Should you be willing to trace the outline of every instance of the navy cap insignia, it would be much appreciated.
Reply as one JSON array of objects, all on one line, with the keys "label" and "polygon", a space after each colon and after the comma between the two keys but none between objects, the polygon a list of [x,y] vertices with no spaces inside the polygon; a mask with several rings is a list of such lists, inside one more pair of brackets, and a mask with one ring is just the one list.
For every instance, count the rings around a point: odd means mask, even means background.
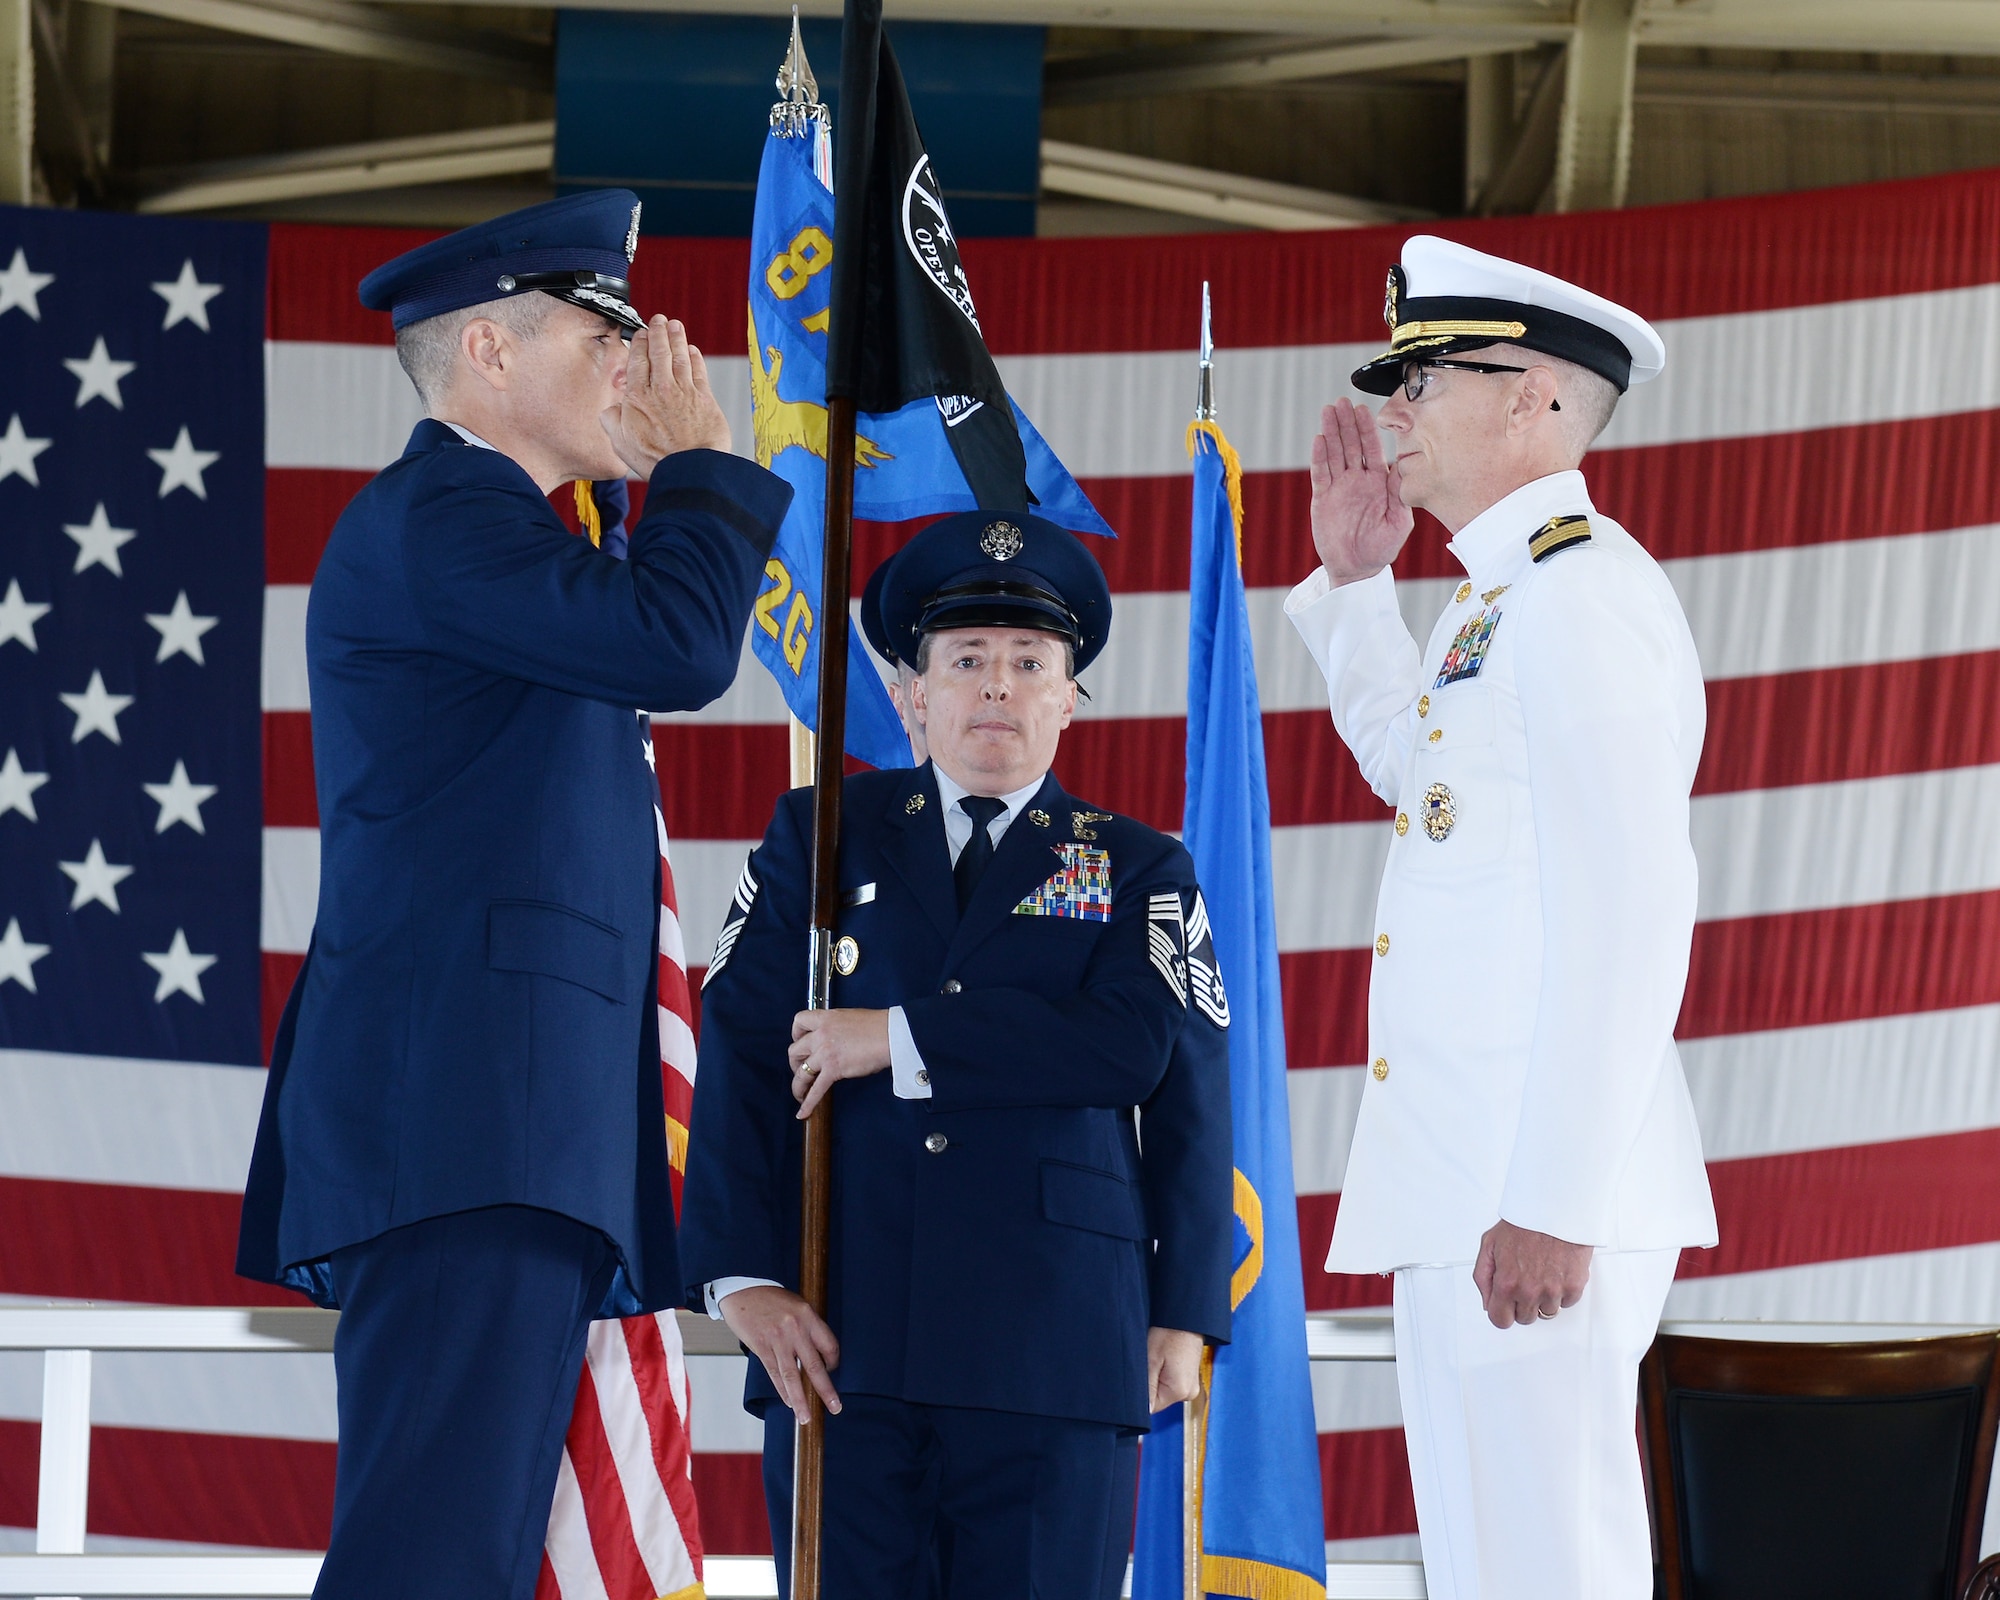
[{"label": "navy cap insignia", "polygon": [[1456,821],[1455,798],[1449,787],[1441,783],[1434,783],[1426,790],[1421,803],[1423,827],[1433,842],[1443,842],[1453,830]]},{"label": "navy cap insignia", "polygon": [[917,815],[925,806],[926,797],[922,792],[910,796],[905,805],[905,812],[909,815]]},{"label": "navy cap insignia", "polygon": [[1012,522],[1002,519],[987,524],[979,540],[979,547],[982,553],[995,561],[1006,561],[1018,555],[1023,547],[1023,531]]},{"label": "navy cap insignia", "polygon": [[860,962],[860,948],[857,941],[851,936],[843,936],[835,943],[832,959],[835,972],[843,977],[852,975]]},{"label": "navy cap insignia", "polygon": [[1398,325],[1400,301],[1407,292],[1407,280],[1400,263],[1390,266],[1387,277],[1383,314],[1387,329],[1393,334]]},{"label": "navy cap insignia", "polygon": [[624,249],[628,262],[635,259],[639,239],[642,202],[636,201],[631,209],[629,225],[624,244]]},{"label": "navy cap insignia", "polygon": [[1587,517],[1579,514],[1551,518],[1528,540],[1532,562],[1539,563],[1559,552],[1590,541],[1592,537]]},{"label": "navy cap insignia", "polygon": [[1036,826],[1045,828],[1051,825],[1051,816],[1045,811],[1038,808],[1030,810],[1027,814],[1030,821]]}]

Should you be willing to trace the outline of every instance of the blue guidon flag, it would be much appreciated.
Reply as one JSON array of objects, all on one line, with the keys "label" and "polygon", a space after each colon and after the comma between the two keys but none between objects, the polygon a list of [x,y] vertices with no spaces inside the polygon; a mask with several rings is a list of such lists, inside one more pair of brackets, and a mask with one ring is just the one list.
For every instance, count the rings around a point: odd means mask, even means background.
[{"label": "blue guidon flag", "polygon": [[[748,319],[754,458],[792,484],[796,493],[769,562],[753,617],[752,645],[801,723],[817,728],[817,621],[820,597],[827,449],[827,362],[835,223],[829,124],[823,109],[795,102],[775,108],[759,171],[753,222]],[[854,516],[891,523],[1001,503],[975,494],[967,472],[997,471],[989,403],[968,395],[924,395],[890,411],[861,412],[857,425]],[[936,300],[922,308],[970,324],[971,340],[989,372],[969,287],[934,172],[918,144],[909,181],[897,186],[904,213],[898,232],[917,269],[896,292]],[[1114,534],[1025,414],[1008,399],[1019,447],[1012,493],[1018,494],[1022,467],[1035,514],[1078,533]],[[847,752],[877,767],[910,765],[908,741],[857,630],[849,633]],[[952,351],[939,349],[938,365],[950,367]],[[803,64],[803,50],[794,38],[794,61]]]},{"label": "blue guidon flag", "polygon": [[261,1065],[262,722],[259,695],[264,583],[264,344],[267,234],[263,227],[9,209],[0,254],[0,1051]]}]

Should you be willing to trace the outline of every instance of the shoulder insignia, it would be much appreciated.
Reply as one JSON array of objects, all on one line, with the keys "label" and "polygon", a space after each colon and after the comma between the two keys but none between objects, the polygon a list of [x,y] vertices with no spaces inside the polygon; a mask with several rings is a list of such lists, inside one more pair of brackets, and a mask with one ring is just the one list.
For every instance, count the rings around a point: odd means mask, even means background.
[{"label": "shoulder insignia", "polygon": [[716,941],[714,951],[702,984],[704,990],[725,968],[755,902],[760,886],[746,861],[738,880],[728,915]]},{"label": "shoulder insignia", "polygon": [[1227,1030],[1230,1020],[1230,1011],[1214,947],[1213,934],[1203,896],[1197,887],[1191,914],[1186,923],[1186,959],[1190,996],[1195,1006],[1219,1028]]},{"label": "shoulder insignia", "polygon": [[1189,973],[1186,957],[1186,934],[1181,897],[1178,890],[1149,894],[1147,935],[1149,959],[1184,1008],[1188,1000]]},{"label": "shoulder insignia", "polygon": [[1579,514],[1552,518],[1529,538],[1529,549],[1532,561],[1538,563],[1559,552],[1590,541],[1592,537],[1587,517]]}]

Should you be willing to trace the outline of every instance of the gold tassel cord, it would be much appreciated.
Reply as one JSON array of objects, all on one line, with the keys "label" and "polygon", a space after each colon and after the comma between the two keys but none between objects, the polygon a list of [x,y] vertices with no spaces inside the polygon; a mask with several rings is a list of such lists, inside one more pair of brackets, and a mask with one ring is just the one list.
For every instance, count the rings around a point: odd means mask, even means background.
[{"label": "gold tassel cord", "polygon": [[1197,435],[1204,435],[1210,438],[1223,463],[1235,534],[1239,571],[1242,565],[1244,514],[1242,495],[1242,466],[1239,455],[1229,443],[1217,422],[1209,419],[1200,419],[1189,423],[1185,441],[1188,454],[1193,457],[1197,449]]},{"label": "gold tassel cord", "polygon": [[590,481],[578,480],[572,484],[576,511],[583,531],[594,547],[601,548],[602,534],[602,517],[596,504]]}]

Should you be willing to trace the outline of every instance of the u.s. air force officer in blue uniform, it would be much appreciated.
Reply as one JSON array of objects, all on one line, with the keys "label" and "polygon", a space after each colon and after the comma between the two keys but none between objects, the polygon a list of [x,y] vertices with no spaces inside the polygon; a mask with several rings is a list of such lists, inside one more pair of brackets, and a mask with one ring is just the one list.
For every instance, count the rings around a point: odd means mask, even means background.
[{"label": "u.s. air force officer in blue uniform", "polygon": [[[376,1600],[526,1600],[533,1592],[589,1320],[680,1301],[656,1028],[658,853],[644,711],[700,707],[728,687],[761,571],[791,492],[778,478],[727,453],[730,432],[680,324],[639,318],[625,299],[638,202],[623,190],[574,195],[460,232],[391,261],[362,282],[363,304],[392,312],[400,357],[427,410],[400,458],[362,490],[337,522],[315,578],[306,628],[322,853],[315,938],[281,1020],[245,1203],[238,1269],[342,1308],[335,1349],[340,1439],[332,1539],[315,1594]],[[545,496],[564,481],[622,477],[628,467],[650,483],[623,562],[566,533]]]},{"label": "u.s. air force officer in blue uniform", "polygon": [[[1175,839],[1069,797],[1048,770],[1076,703],[1075,675],[1105,644],[1111,609],[1102,572],[1076,537],[1037,518],[968,513],[932,524],[894,559],[879,596],[893,654],[914,666],[909,710],[926,734],[930,763],[845,780],[833,1010],[795,1014],[805,967],[811,792],[787,794],[744,874],[709,970],[681,1240],[688,1281],[755,1354],[745,1403],[766,1416],[766,1483],[781,1576],[787,1572],[792,1416],[811,1381],[829,1402],[823,1571],[829,1600],[900,1600],[938,1583],[949,1600],[1116,1596],[1132,1527],[1134,1438],[1155,1410],[1195,1391],[1202,1341],[1227,1339],[1233,1239],[1226,1007],[1191,861]],[[834,1109],[829,1316],[822,1322],[798,1295],[801,1120],[830,1092]]]}]

